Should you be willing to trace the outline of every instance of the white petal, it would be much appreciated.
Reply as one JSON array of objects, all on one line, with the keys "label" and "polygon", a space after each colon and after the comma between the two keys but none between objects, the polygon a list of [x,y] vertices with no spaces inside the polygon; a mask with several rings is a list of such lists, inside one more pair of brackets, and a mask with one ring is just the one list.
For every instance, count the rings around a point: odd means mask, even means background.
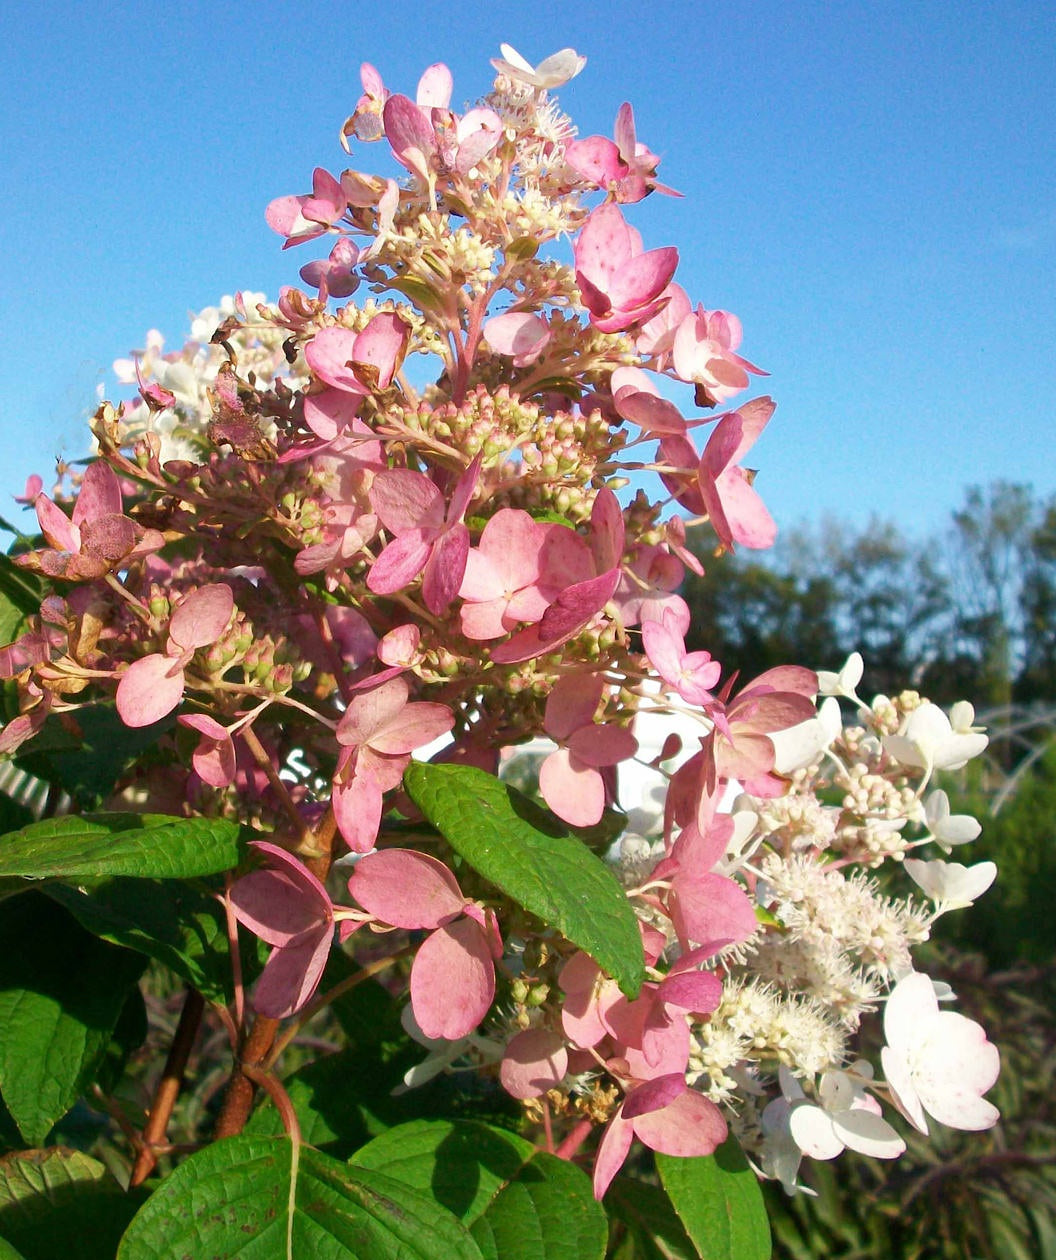
[{"label": "white petal", "polygon": [[816,1159],[827,1160],[835,1158],[843,1151],[845,1144],[836,1133],[832,1119],[822,1108],[808,1103],[793,1106],[789,1119],[790,1131],[793,1139],[804,1154]]},{"label": "white petal", "polygon": [[844,1112],[833,1118],[833,1126],[837,1136],[847,1148],[869,1156],[887,1159],[896,1158],[906,1150],[905,1143],[891,1125],[871,1111],[857,1109]]}]

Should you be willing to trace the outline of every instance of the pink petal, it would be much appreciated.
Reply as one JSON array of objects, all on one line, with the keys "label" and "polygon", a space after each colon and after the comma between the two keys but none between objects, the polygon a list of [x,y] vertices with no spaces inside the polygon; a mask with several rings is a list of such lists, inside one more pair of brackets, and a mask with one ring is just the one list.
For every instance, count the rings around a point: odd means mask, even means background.
[{"label": "pink petal", "polygon": [[369,777],[355,777],[347,784],[334,784],[331,799],[338,830],[351,851],[355,853],[368,853],[375,845],[383,811],[383,793]]},{"label": "pink petal", "polygon": [[436,149],[436,140],[432,126],[421,109],[402,94],[394,94],[386,101],[383,112],[385,132],[397,160],[413,173],[427,180],[429,175],[429,157]]},{"label": "pink petal", "polygon": [[304,350],[305,360],[314,375],[330,386],[364,397],[370,391],[357,375],[353,366],[356,356],[357,335],[350,329],[333,326],[320,330]]},{"label": "pink petal", "polygon": [[634,1136],[634,1124],[622,1117],[622,1108],[613,1115],[603,1135],[596,1154],[593,1175],[593,1191],[595,1199],[600,1201],[628,1155]]},{"label": "pink petal", "polygon": [[681,935],[698,943],[723,940],[731,944],[743,942],[755,934],[758,924],[751,900],[734,880],[712,873],[677,877],[673,882],[671,901],[675,924]]},{"label": "pink petal", "polygon": [[708,1014],[717,1008],[722,996],[722,982],[714,973],[701,971],[689,971],[667,975],[660,985],[659,994],[664,1006],[699,1015]]},{"label": "pink petal", "polygon": [[182,648],[189,650],[213,644],[226,629],[234,608],[232,588],[222,582],[201,587],[185,596],[179,603],[172,615],[169,627],[170,638]]},{"label": "pink petal", "polygon": [[349,393],[329,386],[322,393],[306,396],[304,402],[305,423],[320,438],[329,441],[351,425],[362,404],[363,395]]},{"label": "pink petal", "polygon": [[490,319],[485,323],[483,332],[484,338],[492,349],[501,354],[513,357],[514,365],[520,367],[529,365],[537,359],[550,340],[552,335],[549,324],[539,316],[530,312],[508,312]]},{"label": "pink petal", "polygon": [[728,1132],[726,1122],[715,1103],[693,1090],[688,1089],[664,1108],[641,1115],[633,1121],[634,1134],[654,1151],[677,1157],[688,1157],[711,1154],[726,1138]]},{"label": "pink petal", "polygon": [[582,178],[595,184],[600,188],[607,188],[626,173],[626,166],[622,163],[617,146],[609,139],[596,135],[581,140],[577,140],[566,146],[564,159]]},{"label": "pink petal", "polygon": [[104,515],[122,515],[123,503],[119,481],[113,469],[102,460],[95,460],[85,471],[72,514],[73,523],[77,525]]},{"label": "pink petal", "polygon": [[443,615],[457,595],[464,576],[470,545],[469,529],[459,520],[438,538],[426,563],[423,578],[422,595],[428,609],[435,615]]},{"label": "pink petal", "polygon": [[592,724],[605,687],[604,681],[600,676],[590,673],[564,675],[555,683],[547,700],[544,717],[544,728],[547,734],[557,741],[565,741],[577,728]]},{"label": "pink petal", "polygon": [[254,1011],[266,1017],[281,1019],[290,1016],[310,1001],[321,980],[332,943],[332,926],[324,932],[320,931],[284,948],[275,948],[257,982],[252,1001]]},{"label": "pink petal", "polygon": [[575,731],[568,741],[568,748],[575,761],[583,765],[599,768],[614,765],[635,755],[638,747],[638,741],[628,729],[610,725],[591,724]]},{"label": "pink petal", "polygon": [[367,587],[376,594],[388,595],[403,590],[411,584],[426,565],[431,555],[435,536],[431,531],[410,529],[391,541],[375,560],[367,576]]},{"label": "pink petal", "polygon": [[564,1077],[568,1069],[568,1051],[563,1038],[557,1032],[544,1028],[533,1028],[516,1034],[508,1044],[501,1064],[500,1079],[503,1086],[512,1097],[522,1099],[539,1097],[558,1084]]},{"label": "pink petal", "polygon": [[625,1119],[633,1119],[667,1106],[687,1090],[687,1084],[683,1073],[671,1073],[648,1080],[631,1091],[624,1101],[622,1111]]},{"label": "pink petal", "polygon": [[435,930],[419,949],[412,967],[410,986],[412,1007],[419,1026],[428,1038],[455,1040],[471,1033],[486,1015],[495,995],[494,966],[484,931],[472,919],[464,918]]},{"label": "pink petal", "polygon": [[116,691],[116,708],[125,725],[138,728],[150,725],[164,717],[180,703],[185,685],[183,669],[179,665],[179,658],[156,653],[136,660],[121,677]]},{"label": "pink petal", "polygon": [[627,311],[636,310],[657,298],[672,278],[678,263],[678,250],[672,246],[651,250],[625,262],[614,274],[608,290],[608,294],[614,308]]},{"label": "pink petal", "polygon": [[540,793],[554,813],[572,826],[594,826],[603,816],[605,800],[605,788],[603,779],[597,770],[574,763],[568,749],[559,749],[546,758],[540,769],[539,780]]},{"label": "pink petal", "polygon": [[58,550],[75,553],[80,550],[79,530],[75,529],[69,517],[46,495],[41,494],[36,497],[34,504],[39,525],[47,543]]},{"label": "pink petal", "polygon": [[417,529],[425,537],[435,533],[443,525],[445,517],[444,499],[434,482],[423,474],[415,471],[398,469],[381,472],[374,479],[369,492],[371,506],[387,529],[398,536]]},{"label": "pink petal", "polygon": [[423,109],[437,108],[444,109],[449,108],[453,85],[453,80],[449,68],[443,63],[438,62],[429,66],[423,73],[417,87],[416,104]]},{"label": "pink petal", "polygon": [[404,849],[385,849],[366,856],[357,862],[348,884],[350,893],[368,912],[391,926],[410,929],[434,929],[462,912],[465,899],[454,876],[444,864],[431,856]]},{"label": "pink petal", "polygon": [[382,312],[372,318],[363,330],[354,339],[354,359],[357,364],[369,365],[377,370],[378,376],[377,384],[380,389],[387,388],[404,353],[409,335],[409,327],[396,312]]}]

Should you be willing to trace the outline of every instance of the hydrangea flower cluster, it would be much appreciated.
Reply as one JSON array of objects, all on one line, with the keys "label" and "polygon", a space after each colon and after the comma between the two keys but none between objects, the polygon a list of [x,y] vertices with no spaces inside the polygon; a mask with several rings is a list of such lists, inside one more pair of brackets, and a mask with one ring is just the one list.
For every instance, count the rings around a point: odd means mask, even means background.
[{"label": "hydrangea flower cluster", "polygon": [[[45,722],[109,698],[128,728],[159,725],[158,755],[127,788],[126,802],[239,820],[260,832],[259,866],[232,883],[230,912],[273,950],[250,1003],[259,1019],[288,1019],[312,1002],[336,935],[351,952],[387,933],[414,955],[406,976],[413,1027],[438,1069],[455,1061],[492,1075],[545,1127],[552,1148],[570,1156],[597,1130],[594,1191],[600,1199],[636,1141],[670,1156],[708,1154],[733,1130],[763,1173],[795,1187],[801,1157],[831,1159],[846,1147],[891,1159],[905,1148],[885,1114],[979,1130],[993,1124],[997,1052],[977,1024],[939,1006],[942,995],[911,958],[936,917],[981,895],[995,871],[907,855],[932,844],[947,852],[979,833],[932,782],[986,747],[967,705],[946,714],[913,693],[861,702],[859,659],[828,675],[792,664],[742,682],[705,651],[687,650],[691,613],[677,592],[686,568],[704,571],[692,547],[769,547],[777,529],[744,462],[775,412],[768,396],[734,402],[763,371],[741,355],[739,319],[695,302],[677,282],[678,250],[646,244],[630,220],[637,201],[667,189],[625,103],[611,137],[579,137],[550,94],[582,69],[584,59],[566,49],[534,67],[505,47],[491,93],[467,113],[454,112],[448,68],[429,66],[412,96],[390,89],[371,65],[341,138],[357,163],[391,160],[389,174],[315,169],[310,191],[273,200],[266,219],[287,247],[326,246],[273,305],[248,292],[198,315],[185,349],[168,355],[158,334],[115,370],[137,397],[95,414],[96,459],[64,494],[34,496],[43,542],[18,562],[53,581],[35,624],[0,654],[0,674],[17,682],[22,712],[0,732],[0,750],[12,752]],[[402,785],[413,757],[507,773],[529,749],[541,752],[534,792],[582,840],[599,827],[613,840],[607,857],[639,922],[647,980],[632,998],[592,958],[473,876],[421,822]],[[884,1011],[883,1080],[855,1052],[855,1036],[864,1015]],[[923,896],[889,892],[887,865],[907,872]],[[643,470],[657,474],[663,498],[628,489]],[[569,240],[570,263],[547,249]]]}]

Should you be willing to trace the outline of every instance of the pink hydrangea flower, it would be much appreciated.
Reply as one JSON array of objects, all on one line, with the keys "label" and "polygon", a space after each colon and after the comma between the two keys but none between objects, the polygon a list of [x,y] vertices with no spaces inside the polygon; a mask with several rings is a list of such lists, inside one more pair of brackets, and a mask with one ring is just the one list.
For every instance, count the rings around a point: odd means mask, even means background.
[{"label": "pink hydrangea flower", "polygon": [[185,668],[198,648],[214,644],[226,628],[233,612],[234,602],[231,588],[222,582],[201,587],[183,597],[176,606],[170,619],[167,645],[164,653],[152,653],[137,660],[121,675],[116,694],[116,708],[123,722],[130,727],[148,726],[164,717],[180,704],[186,684]]},{"label": "pink hydrangea flower", "polygon": [[253,1007],[259,1014],[277,1019],[289,1017],[311,1000],[322,977],[333,939],[334,913],[330,898],[320,881],[294,856],[278,846],[262,841],[252,844],[266,858],[268,865],[235,881],[227,894],[237,920],[273,948],[253,994]]},{"label": "pink hydrangea flower", "polygon": [[576,239],[574,250],[576,280],[593,325],[604,332],[621,331],[651,319],[660,310],[662,293],[670,281],[678,262],[677,248],[667,247],[643,252],[641,235],[626,222],[616,203],[607,203],[592,212]]},{"label": "pink hydrangea flower", "polygon": [[454,1040],[466,1036],[478,1026],[492,1004],[495,988],[494,963],[503,953],[494,915],[465,898],[452,872],[436,858],[411,850],[385,849],[366,856],[357,863],[347,886],[356,901],[378,920],[393,927],[431,932],[417,951],[410,978],[411,1003],[415,1021],[428,1038]]},{"label": "pink hydrangea flower", "polygon": [[335,779],[332,800],[339,831],[353,852],[366,853],[373,847],[381,821],[384,793],[400,784],[412,752],[451,730],[455,717],[447,706],[436,702],[410,701],[409,683],[395,670],[390,670],[360,686],[350,700],[335,734],[343,749]]},{"label": "pink hydrangea flower", "polygon": [[546,758],[540,769],[539,789],[550,808],[565,821],[574,826],[591,826],[600,821],[608,793],[602,770],[630,757],[637,751],[637,741],[629,729],[595,724],[594,717],[606,686],[603,679],[590,673],[564,676],[554,685],[546,704],[544,730],[561,746]]}]

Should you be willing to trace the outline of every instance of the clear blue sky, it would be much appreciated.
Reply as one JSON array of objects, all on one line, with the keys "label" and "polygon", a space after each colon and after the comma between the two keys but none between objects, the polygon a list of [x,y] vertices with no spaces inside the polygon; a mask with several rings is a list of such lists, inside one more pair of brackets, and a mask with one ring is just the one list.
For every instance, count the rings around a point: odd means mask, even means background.
[{"label": "clear blue sky", "polygon": [[[23,6],[6,26],[0,58],[0,407],[2,515],[31,470],[48,477],[56,454],[82,456],[97,382],[155,326],[176,346],[187,332],[187,314],[240,287],[276,294],[318,250],[315,244],[284,254],[262,216],[270,198],[308,189],[313,166],[348,166],[336,133],[360,94],[358,64],[371,60],[392,89],[411,92],[428,62],[445,59],[455,75],[455,108],[487,91],[500,41],[510,42],[533,62],[567,44],[589,57],[585,71],[558,95],[583,134],[608,133],[620,102],[634,103],[640,138],[663,157],[660,177],[687,194],[684,201],[655,197],[628,212],[651,246],[678,245],[679,279],[695,301],[735,311],[745,323],[744,353],[768,370],[779,412],[751,457],[761,470],[757,485],[781,525],[835,513],[860,524],[876,511],[919,533],[942,523],[967,484],[1006,477],[1056,492],[1056,9],[1049,0],[1032,3],[617,3],[594,7],[547,3],[208,3]],[[371,170],[378,149],[362,146],[359,166]]]}]

